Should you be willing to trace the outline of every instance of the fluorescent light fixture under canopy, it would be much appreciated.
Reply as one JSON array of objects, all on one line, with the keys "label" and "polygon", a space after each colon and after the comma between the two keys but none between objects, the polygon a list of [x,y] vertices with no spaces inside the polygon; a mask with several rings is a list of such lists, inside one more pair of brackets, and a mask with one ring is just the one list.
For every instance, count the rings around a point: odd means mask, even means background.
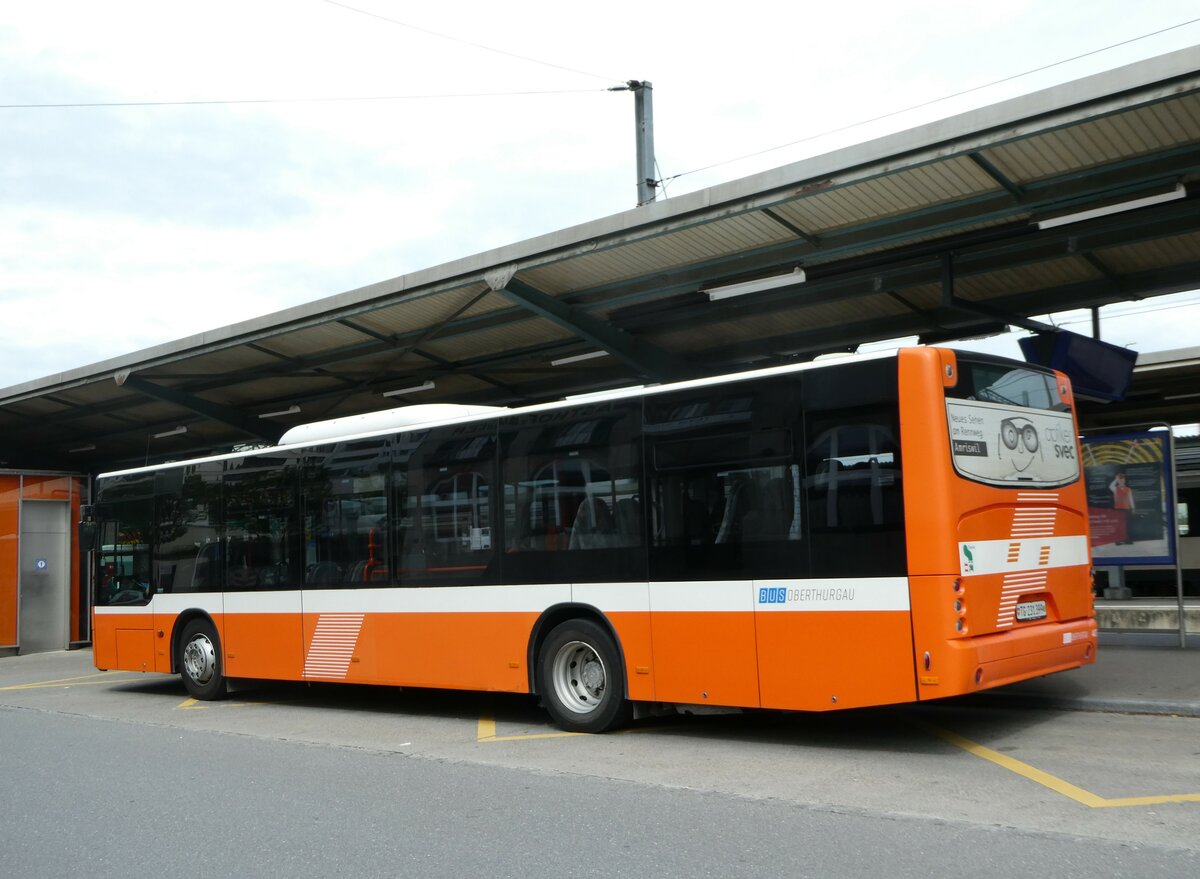
[{"label": "fluorescent light fixture under canopy", "polygon": [[435,381],[429,380],[419,385],[405,387],[383,392],[383,397],[395,397],[435,389]]},{"label": "fluorescent light fixture under canopy", "polygon": [[790,274],[775,276],[710,288],[702,290],[708,297],[709,301],[716,301],[797,284],[805,283],[806,275],[803,268],[796,267]]},{"label": "fluorescent light fixture under canopy", "polygon": [[1143,197],[1111,204],[1035,221],[1039,230],[1043,230],[1080,222],[1185,198],[1188,194],[1184,184],[1178,183],[1172,189]]},{"label": "fluorescent light fixture under canopy", "polygon": [[550,366],[559,366],[609,356],[609,351],[598,350],[580,354],[554,359],[550,361]]}]

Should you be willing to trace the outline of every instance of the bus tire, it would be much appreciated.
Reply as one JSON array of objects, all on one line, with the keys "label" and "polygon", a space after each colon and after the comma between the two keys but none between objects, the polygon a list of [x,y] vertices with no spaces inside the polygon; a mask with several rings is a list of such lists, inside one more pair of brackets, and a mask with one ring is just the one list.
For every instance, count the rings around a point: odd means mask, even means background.
[{"label": "bus tire", "polygon": [[629,722],[633,708],[627,700],[621,661],[615,642],[601,626],[589,620],[578,619],[561,623],[549,633],[539,652],[539,691],[546,709],[559,727],[570,732],[600,733]]},{"label": "bus tire", "polygon": [[180,639],[178,666],[185,688],[192,697],[199,700],[215,700],[224,697],[227,691],[227,682],[223,672],[219,638],[212,624],[207,619],[194,619],[186,625]]}]

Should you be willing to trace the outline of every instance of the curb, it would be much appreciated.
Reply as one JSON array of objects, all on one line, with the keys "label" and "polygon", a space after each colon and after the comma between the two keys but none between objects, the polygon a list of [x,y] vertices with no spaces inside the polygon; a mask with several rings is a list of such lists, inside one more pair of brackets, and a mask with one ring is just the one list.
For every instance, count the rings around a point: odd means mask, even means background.
[{"label": "curb", "polygon": [[1048,695],[1017,693],[1005,694],[975,694],[963,703],[1009,707],[1024,707],[1039,709],[1082,711],[1200,718],[1200,703],[1093,697],[1061,697]]}]

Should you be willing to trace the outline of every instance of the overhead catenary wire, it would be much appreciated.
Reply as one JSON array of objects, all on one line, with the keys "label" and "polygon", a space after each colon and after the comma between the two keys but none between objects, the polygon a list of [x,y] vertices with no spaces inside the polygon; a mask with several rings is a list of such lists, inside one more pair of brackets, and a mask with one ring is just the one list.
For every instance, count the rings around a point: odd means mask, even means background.
[{"label": "overhead catenary wire", "polygon": [[[1161,311],[1194,307],[1200,305],[1200,297],[1191,300],[1173,301],[1168,304],[1155,304],[1142,307],[1132,307],[1126,310],[1114,311],[1101,315],[1109,320],[1132,317]],[[1064,326],[1086,324],[1091,320],[1090,316],[1061,320],[1057,322],[1057,326]]]},{"label": "overhead catenary wire", "polygon": [[1044,65],[946,95],[808,136],[782,144],[713,163],[655,181],[660,186],[669,181],[754,158],[794,146],[857,128],[990,88],[1104,52],[1195,24],[1200,21],[1197,17]]},{"label": "overhead catenary wire", "polygon": [[[1178,293],[1165,297],[1171,301],[1164,303],[1156,303],[1138,302],[1131,305],[1127,303],[1113,303],[1101,307],[1103,319],[1116,320],[1164,311],[1192,308],[1200,306],[1200,295],[1185,299],[1175,299],[1186,294]],[[1062,318],[1061,314],[1070,314],[1080,309],[1073,309],[1058,315],[1051,313],[1037,317],[1043,318],[1051,325],[1057,328],[1090,324],[1092,319],[1090,315],[1079,317]],[[865,346],[877,343],[864,343],[862,350],[866,350]],[[1123,304],[1130,307],[1122,309]]]},{"label": "overhead catenary wire", "polygon": [[[0,104],[0,110],[35,109],[66,109],[177,106],[256,105],[489,98],[586,94],[622,90],[618,87],[597,89],[538,90],[500,92],[476,92],[357,96],[149,101],[51,102],[12,104]],[[655,169],[659,177],[654,183],[665,195],[668,182],[688,176],[743,161],[884,120],[1008,82],[1195,24],[1200,21],[1198,17],[969,88],[791,141],[668,176],[663,175],[656,158]],[[446,40],[520,60],[610,82],[623,80],[549,62],[446,34],[333,0],[321,0],[327,4]]]},{"label": "overhead catenary wire", "polygon": [[[516,97],[601,93],[608,89],[556,89],[552,90],[526,90],[495,92],[470,92],[318,97],[178,100],[150,101],[47,102],[12,104],[0,104],[0,109],[57,109],[186,106],[325,103]],[[610,83],[625,80],[559,64],[457,37],[334,0],[321,0],[327,4],[437,38],[522,61],[600,80]]]},{"label": "overhead catenary wire", "polygon": [[0,109],[57,109],[188,106],[284,104],[425,100],[539,96],[579,94],[597,94],[607,92],[602,88],[583,89],[510,91],[506,92],[475,92],[361,96],[229,99],[210,99],[155,101],[66,102],[60,103],[0,104]]},{"label": "overhead catenary wire", "polygon": [[610,82],[621,82],[623,78],[606,76],[539,59],[446,34],[427,28],[399,20],[335,0],[322,0],[327,4],[377,19],[402,27],[435,37],[515,59],[531,63]]}]

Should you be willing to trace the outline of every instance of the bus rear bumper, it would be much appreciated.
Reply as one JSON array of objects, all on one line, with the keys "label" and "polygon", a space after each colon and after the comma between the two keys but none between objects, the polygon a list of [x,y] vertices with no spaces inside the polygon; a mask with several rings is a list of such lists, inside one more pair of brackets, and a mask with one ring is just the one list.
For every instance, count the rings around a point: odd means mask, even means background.
[{"label": "bus rear bumper", "polygon": [[929,699],[977,692],[1093,663],[1096,655],[1097,627],[1094,619],[1085,619],[1023,627],[1009,631],[952,641],[949,645],[949,668],[918,674],[918,699]]}]

